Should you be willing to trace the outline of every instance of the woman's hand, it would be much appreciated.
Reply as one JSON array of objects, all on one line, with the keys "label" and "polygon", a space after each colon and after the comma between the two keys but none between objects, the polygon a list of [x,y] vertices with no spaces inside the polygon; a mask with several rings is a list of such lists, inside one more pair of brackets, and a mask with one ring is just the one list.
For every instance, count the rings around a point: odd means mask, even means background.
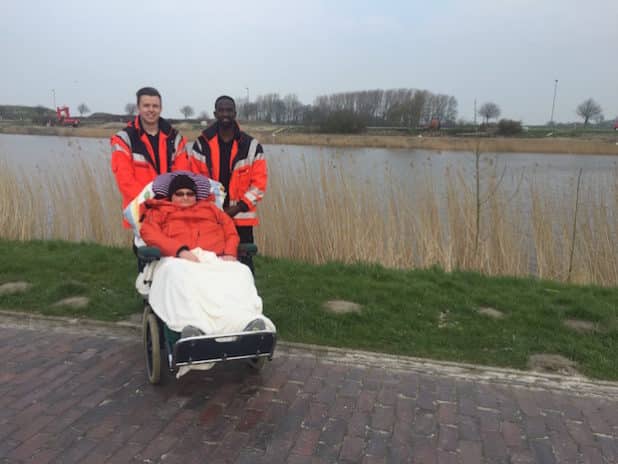
[{"label": "woman's hand", "polygon": [[235,261],[237,260],[236,257],[235,257],[231,255],[223,255],[220,257],[222,260],[229,261]]},{"label": "woman's hand", "polygon": [[190,251],[188,250],[184,250],[180,252],[178,256],[179,258],[194,262],[199,262],[199,260],[197,256]]}]

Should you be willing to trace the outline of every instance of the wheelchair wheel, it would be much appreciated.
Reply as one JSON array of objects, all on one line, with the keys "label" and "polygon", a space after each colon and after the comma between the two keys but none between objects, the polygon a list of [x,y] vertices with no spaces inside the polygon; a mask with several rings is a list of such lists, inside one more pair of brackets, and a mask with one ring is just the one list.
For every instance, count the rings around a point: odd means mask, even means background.
[{"label": "wheelchair wheel", "polygon": [[148,306],[145,312],[143,322],[143,337],[145,356],[148,378],[151,384],[159,384],[161,377],[161,355],[159,331],[158,322],[156,317],[152,312]]}]

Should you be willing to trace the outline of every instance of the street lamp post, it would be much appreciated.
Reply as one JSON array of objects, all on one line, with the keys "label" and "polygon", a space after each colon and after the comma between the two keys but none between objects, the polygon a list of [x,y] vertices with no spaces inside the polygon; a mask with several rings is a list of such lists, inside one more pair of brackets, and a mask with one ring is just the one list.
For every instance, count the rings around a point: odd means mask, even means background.
[{"label": "street lamp post", "polygon": [[56,94],[55,89],[51,89],[53,100],[53,109],[55,112],[56,108]]},{"label": "street lamp post", "polygon": [[554,92],[552,106],[550,121],[553,129],[555,125],[554,122],[554,113],[555,105],[557,90],[558,81],[559,80],[555,79]]}]

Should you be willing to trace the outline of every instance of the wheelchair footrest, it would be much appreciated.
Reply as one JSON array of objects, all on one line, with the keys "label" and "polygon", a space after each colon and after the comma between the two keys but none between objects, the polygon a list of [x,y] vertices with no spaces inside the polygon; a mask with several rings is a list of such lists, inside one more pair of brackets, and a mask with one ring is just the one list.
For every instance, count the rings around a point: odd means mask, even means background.
[{"label": "wheelchair footrest", "polygon": [[259,357],[273,357],[276,341],[276,333],[268,331],[261,331],[257,332],[245,332],[226,335],[189,337],[178,341],[174,346],[174,362],[176,366],[240,359],[247,359]]}]

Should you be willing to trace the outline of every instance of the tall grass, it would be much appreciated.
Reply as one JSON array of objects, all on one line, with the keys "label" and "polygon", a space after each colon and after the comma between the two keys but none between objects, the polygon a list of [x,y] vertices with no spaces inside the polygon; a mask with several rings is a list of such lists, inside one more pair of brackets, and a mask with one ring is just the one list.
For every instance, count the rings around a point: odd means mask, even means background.
[{"label": "tall grass", "polygon": [[[505,189],[503,183],[504,173],[479,163],[479,155],[469,170],[445,170],[443,186],[421,170],[411,168],[405,182],[387,170],[368,179],[354,178],[338,164],[324,161],[317,169],[305,162],[295,171],[273,162],[269,166],[269,189],[260,209],[261,224],[255,232],[262,254],[320,263],[335,260],[345,262],[373,262],[396,268],[424,268],[436,265],[448,271],[456,269],[475,270],[491,275],[532,275],[555,280],[618,286],[618,172],[606,182],[589,179],[584,171],[580,181],[555,188],[533,176],[519,179],[516,191]],[[130,236],[121,226],[120,197],[108,165],[82,161],[71,172],[23,172],[0,159],[0,238],[24,240],[35,239],[59,239],[96,242],[116,246],[129,246]]]},{"label": "tall grass", "polygon": [[405,184],[387,173],[371,182],[356,183],[340,168],[323,163],[318,171],[305,167],[296,172],[270,165],[269,192],[260,210],[262,224],[256,231],[262,252],[271,256],[296,258],[316,263],[337,260],[345,262],[377,262],[389,267],[413,268],[437,265],[447,270],[462,269],[479,271],[491,275],[532,275],[555,280],[618,286],[618,181],[602,182],[582,177],[578,212],[575,218],[576,184],[552,188],[544,178],[521,177],[515,191],[507,191],[502,184],[504,174],[484,168],[475,168],[468,172],[446,170],[445,192],[440,192],[433,178],[412,171]]},{"label": "tall grass", "polygon": [[111,245],[125,245],[130,243],[131,238],[128,232],[122,228],[120,217],[120,196],[116,188],[111,171],[106,167],[93,165],[82,161],[68,171],[48,172],[40,171],[26,172],[9,164],[6,160],[0,160],[0,237],[19,240],[42,239],[59,239],[73,241],[89,241]]}]

